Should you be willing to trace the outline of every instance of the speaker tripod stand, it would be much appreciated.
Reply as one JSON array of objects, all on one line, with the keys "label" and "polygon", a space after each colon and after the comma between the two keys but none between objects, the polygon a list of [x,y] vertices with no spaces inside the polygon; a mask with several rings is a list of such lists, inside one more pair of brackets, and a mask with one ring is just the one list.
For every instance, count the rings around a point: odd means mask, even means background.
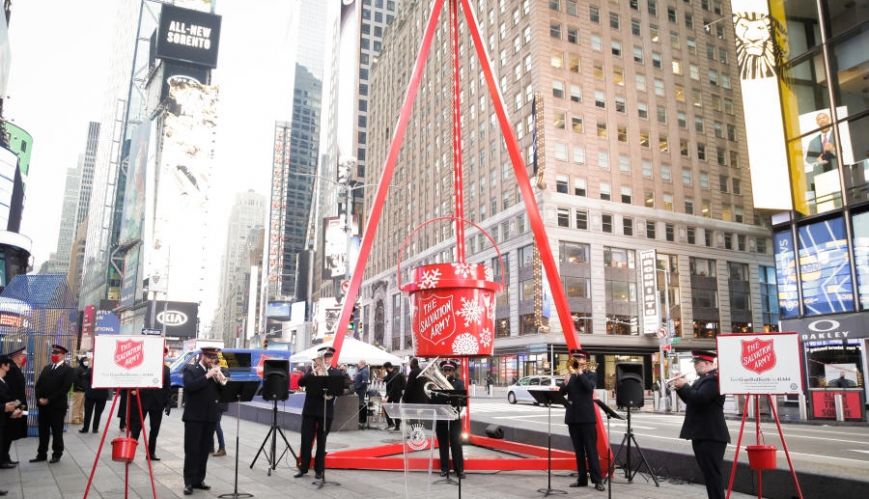
[{"label": "speaker tripod stand", "polygon": [[[633,478],[638,474],[644,465],[648,471],[648,475],[652,478],[657,488],[660,486],[654,472],[642,451],[634,435],[631,424],[631,409],[629,405],[627,408],[627,430],[622,440],[614,460],[617,463],[623,449],[627,448],[625,463],[623,467],[628,482],[632,482]],[[631,459],[632,455],[631,449],[632,443],[640,457],[640,462],[636,469],[633,468]]]},{"label": "speaker tripod stand", "polygon": [[[284,433],[277,423],[277,400],[273,400],[273,414],[272,423],[269,431],[263,441],[254,459],[249,467],[253,468],[261,453],[264,453],[269,465],[267,475],[271,476],[271,471],[276,470],[277,464],[284,456],[289,451],[293,457],[295,462],[298,462],[298,458],[292,447],[288,441]],[[286,447],[278,458],[277,453],[277,438],[278,434],[284,442]],[[264,448],[271,438],[270,451]]]}]

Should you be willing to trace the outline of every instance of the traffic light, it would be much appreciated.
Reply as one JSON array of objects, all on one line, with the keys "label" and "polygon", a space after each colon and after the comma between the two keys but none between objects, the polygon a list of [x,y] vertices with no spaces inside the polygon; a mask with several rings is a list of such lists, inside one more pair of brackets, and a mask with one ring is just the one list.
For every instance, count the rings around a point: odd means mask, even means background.
[{"label": "traffic light", "polygon": [[358,329],[359,321],[359,314],[358,305],[354,305],[352,312],[350,321],[348,327],[348,332],[352,334],[355,339],[359,339],[359,327]]}]

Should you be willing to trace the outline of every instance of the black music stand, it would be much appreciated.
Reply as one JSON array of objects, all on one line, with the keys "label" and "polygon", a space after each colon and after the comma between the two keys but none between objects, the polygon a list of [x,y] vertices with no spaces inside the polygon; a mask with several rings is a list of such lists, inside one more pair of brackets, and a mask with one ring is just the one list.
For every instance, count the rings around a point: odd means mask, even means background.
[{"label": "black music stand", "polygon": [[[345,377],[342,375],[330,375],[326,376],[310,376],[306,382],[306,396],[322,393],[323,401],[323,412],[322,427],[324,437],[328,432],[327,423],[327,419],[329,396],[336,397],[343,395],[345,388]],[[324,468],[322,474],[322,478],[313,482],[320,488],[327,484],[340,486],[340,482],[331,481],[327,481],[325,475],[325,458],[324,461]],[[324,450],[325,448],[325,438],[324,440]]]},{"label": "black music stand", "polygon": [[[467,406],[468,392],[464,389],[454,389],[450,390],[432,389],[433,399],[441,398],[446,399],[446,403],[456,408],[460,415],[461,408]],[[449,468],[449,462],[446,463],[447,475],[443,480],[439,480],[434,483],[454,483],[450,476]],[[461,473],[457,473],[458,494],[458,498],[461,499],[462,495],[462,480]],[[451,431],[453,420],[447,420],[447,428],[448,442],[451,435]],[[450,450],[450,455],[453,453],[450,445]],[[458,420],[461,420],[461,416],[459,416]]]},{"label": "black music stand", "polygon": [[[269,466],[266,474],[270,477],[272,471],[276,470],[277,464],[289,450],[296,462],[298,462],[298,457],[286,437],[282,429],[278,426],[277,419],[277,407],[278,399],[273,400],[272,423],[269,431],[263,441],[249,468],[252,469],[261,453],[264,453],[268,461]],[[276,453],[277,447],[277,436],[280,435],[286,446],[279,458]],[[265,450],[265,446],[271,437],[271,452]]]},{"label": "black music stand", "polygon": [[560,390],[528,390],[537,403],[547,406],[548,410],[547,441],[548,464],[547,469],[547,487],[538,489],[537,492],[542,493],[545,498],[550,495],[563,494],[567,494],[567,490],[553,489],[551,486],[551,439],[552,435],[551,430],[551,408],[552,404],[564,405],[567,402]]},{"label": "black music stand", "polygon": [[[624,418],[614,411],[602,401],[598,399],[594,399],[595,404],[603,411],[607,419],[607,438],[610,434],[610,420],[613,419],[624,420]],[[607,467],[607,473],[606,477],[608,490],[608,498],[612,499],[612,492],[611,488],[612,484],[612,480],[614,473],[614,461],[609,442],[607,442],[607,448],[608,452],[607,459],[608,466]]]},{"label": "black music stand", "polygon": [[236,425],[236,431],[234,492],[224,494],[217,496],[220,498],[229,498],[233,499],[248,498],[254,497],[253,494],[238,492],[239,445],[240,439],[240,402],[247,402],[252,400],[258,389],[259,385],[259,381],[237,381],[229,380],[226,385],[221,387],[219,395],[219,401],[225,403],[236,403],[237,410],[236,415],[237,420]]},{"label": "black music stand", "polygon": [[[643,453],[633,433],[631,423],[631,407],[627,405],[627,430],[622,440],[618,451],[614,459],[616,462],[627,444],[626,461],[624,467],[626,479],[631,483],[633,479],[639,472],[645,464],[649,474],[657,487],[660,486],[654,471]],[[634,471],[631,462],[631,448],[632,442],[640,457],[640,462]]]}]

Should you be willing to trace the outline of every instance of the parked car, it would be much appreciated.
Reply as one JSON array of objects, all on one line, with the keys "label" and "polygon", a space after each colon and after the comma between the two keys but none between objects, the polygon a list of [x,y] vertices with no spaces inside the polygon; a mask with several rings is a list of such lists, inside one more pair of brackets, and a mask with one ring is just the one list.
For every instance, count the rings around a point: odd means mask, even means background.
[{"label": "parked car", "polygon": [[562,386],[564,382],[563,378],[544,375],[537,376],[528,376],[521,378],[515,383],[511,385],[507,388],[507,399],[509,403],[514,404],[518,402],[529,402],[539,406],[529,391],[536,390],[543,390],[552,389]]},{"label": "parked car", "polygon": [[[238,381],[261,381],[264,361],[268,359],[289,359],[290,351],[255,349],[223,349],[219,355],[221,367],[228,368],[230,379]],[[185,366],[195,361],[200,352],[198,349],[184,352],[170,364],[170,374],[173,402],[176,403],[178,389],[183,387],[183,370]]]}]

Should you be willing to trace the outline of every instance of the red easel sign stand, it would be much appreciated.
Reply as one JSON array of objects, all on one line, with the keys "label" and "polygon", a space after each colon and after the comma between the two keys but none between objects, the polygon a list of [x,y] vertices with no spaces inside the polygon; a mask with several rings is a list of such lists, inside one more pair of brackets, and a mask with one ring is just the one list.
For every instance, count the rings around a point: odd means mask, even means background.
[{"label": "red easel sign stand", "polygon": [[755,444],[746,446],[750,468],[756,472],[757,495],[759,499],[763,497],[763,471],[776,470],[776,448],[764,441],[761,428],[760,401],[764,397],[768,402],[776,426],[798,497],[803,498],[801,489],[783,432],[776,408],[776,400],[772,395],[802,393],[802,365],[800,361],[799,340],[797,333],[766,333],[762,334],[736,334],[718,335],[717,340],[719,369],[718,374],[721,394],[744,395],[745,399],[739,434],[729,477],[726,498],[730,498],[734,482],[749,409],[753,407],[755,422]]}]

